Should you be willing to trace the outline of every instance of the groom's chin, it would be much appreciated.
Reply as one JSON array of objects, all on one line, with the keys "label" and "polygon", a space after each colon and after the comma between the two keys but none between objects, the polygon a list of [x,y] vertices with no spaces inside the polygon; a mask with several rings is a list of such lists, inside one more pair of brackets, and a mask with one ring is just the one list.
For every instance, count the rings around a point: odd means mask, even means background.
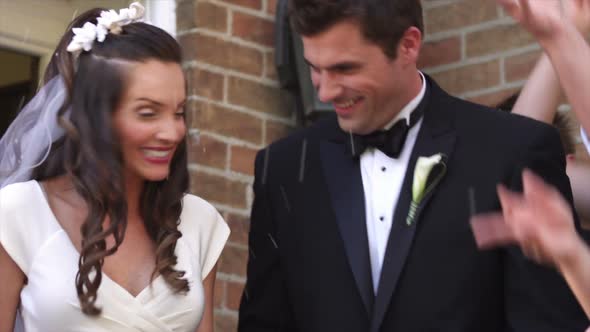
[{"label": "groom's chin", "polygon": [[356,119],[350,116],[346,117],[343,117],[339,115],[337,117],[339,126],[344,132],[356,134],[365,134],[364,129],[361,123],[359,123],[358,119]]}]

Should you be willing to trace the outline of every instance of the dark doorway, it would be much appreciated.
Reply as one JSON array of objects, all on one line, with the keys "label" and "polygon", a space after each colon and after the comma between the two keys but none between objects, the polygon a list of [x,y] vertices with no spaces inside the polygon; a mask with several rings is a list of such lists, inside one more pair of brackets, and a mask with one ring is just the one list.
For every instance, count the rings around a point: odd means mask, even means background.
[{"label": "dark doorway", "polygon": [[0,138],[4,133],[9,125],[16,116],[20,110],[32,97],[35,93],[38,85],[39,75],[39,57],[6,49],[0,48]]}]

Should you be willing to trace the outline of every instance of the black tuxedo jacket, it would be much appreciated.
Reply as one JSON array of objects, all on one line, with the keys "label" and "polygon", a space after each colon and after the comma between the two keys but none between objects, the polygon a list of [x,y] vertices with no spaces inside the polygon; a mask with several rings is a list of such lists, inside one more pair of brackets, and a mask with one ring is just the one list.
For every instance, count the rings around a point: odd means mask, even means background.
[{"label": "black tuxedo jacket", "polygon": [[[394,216],[377,293],[373,293],[365,216],[364,195],[358,159],[352,159],[346,148],[348,137],[340,131],[335,117],[331,117],[271,145],[257,155],[253,205],[249,238],[250,251],[246,284],[240,308],[239,331],[369,332],[386,331],[535,331],[582,331],[590,324],[563,279],[552,269],[537,265],[526,259],[517,247],[483,251],[477,249],[469,224],[469,187],[474,189],[477,212],[499,210],[495,184],[502,182],[514,189],[521,189],[521,172],[524,167],[530,168],[556,186],[571,203],[571,190],[565,171],[565,160],[557,132],[550,126],[526,118],[489,109],[449,96],[429,78],[428,90],[424,102],[424,119],[411,155]],[[406,219],[410,205],[413,170],[418,157],[442,153],[448,157],[446,175],[420,206],[414,224],[407,226]]]}]

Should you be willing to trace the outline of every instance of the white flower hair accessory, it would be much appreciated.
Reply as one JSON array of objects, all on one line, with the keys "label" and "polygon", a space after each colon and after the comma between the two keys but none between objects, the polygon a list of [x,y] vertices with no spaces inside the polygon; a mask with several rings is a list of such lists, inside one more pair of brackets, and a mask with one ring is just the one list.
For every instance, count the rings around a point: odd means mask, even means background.
[{"label": "white flower hair accessory", "polygon": [[67,51],[72,53],[79,54],[82,50],[87,51],[91,51],[94,41],[103,42],[108,33],[121,34],[123,26],[140,20],[144,17],[145,9],[139,2],[134,2],[127,8],[122,8],[118,14],[115,10],[103,11],[97,21],[96,25],[90,22],[86,22],[81,28],[73,28],[74,37],[68,46]]}]

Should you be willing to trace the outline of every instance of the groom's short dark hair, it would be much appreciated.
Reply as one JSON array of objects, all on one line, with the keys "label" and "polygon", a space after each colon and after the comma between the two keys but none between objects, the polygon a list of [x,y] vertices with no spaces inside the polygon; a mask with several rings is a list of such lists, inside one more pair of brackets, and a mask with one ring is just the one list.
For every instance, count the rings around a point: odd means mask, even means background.
[{"label": "groom's short dark hair", "polygon": [[422,10],[420,0],[289,0],[289,16],[293,27],[298,34],[305,36],[312,36],[324,31],[337,23],[347,20],[352,20],[358,22],[364,37],[368,40],[380,46],[386,55],[390,58],[395,59],[397,47],[404,33],[409,27],[414,26],[424,33]]}]

